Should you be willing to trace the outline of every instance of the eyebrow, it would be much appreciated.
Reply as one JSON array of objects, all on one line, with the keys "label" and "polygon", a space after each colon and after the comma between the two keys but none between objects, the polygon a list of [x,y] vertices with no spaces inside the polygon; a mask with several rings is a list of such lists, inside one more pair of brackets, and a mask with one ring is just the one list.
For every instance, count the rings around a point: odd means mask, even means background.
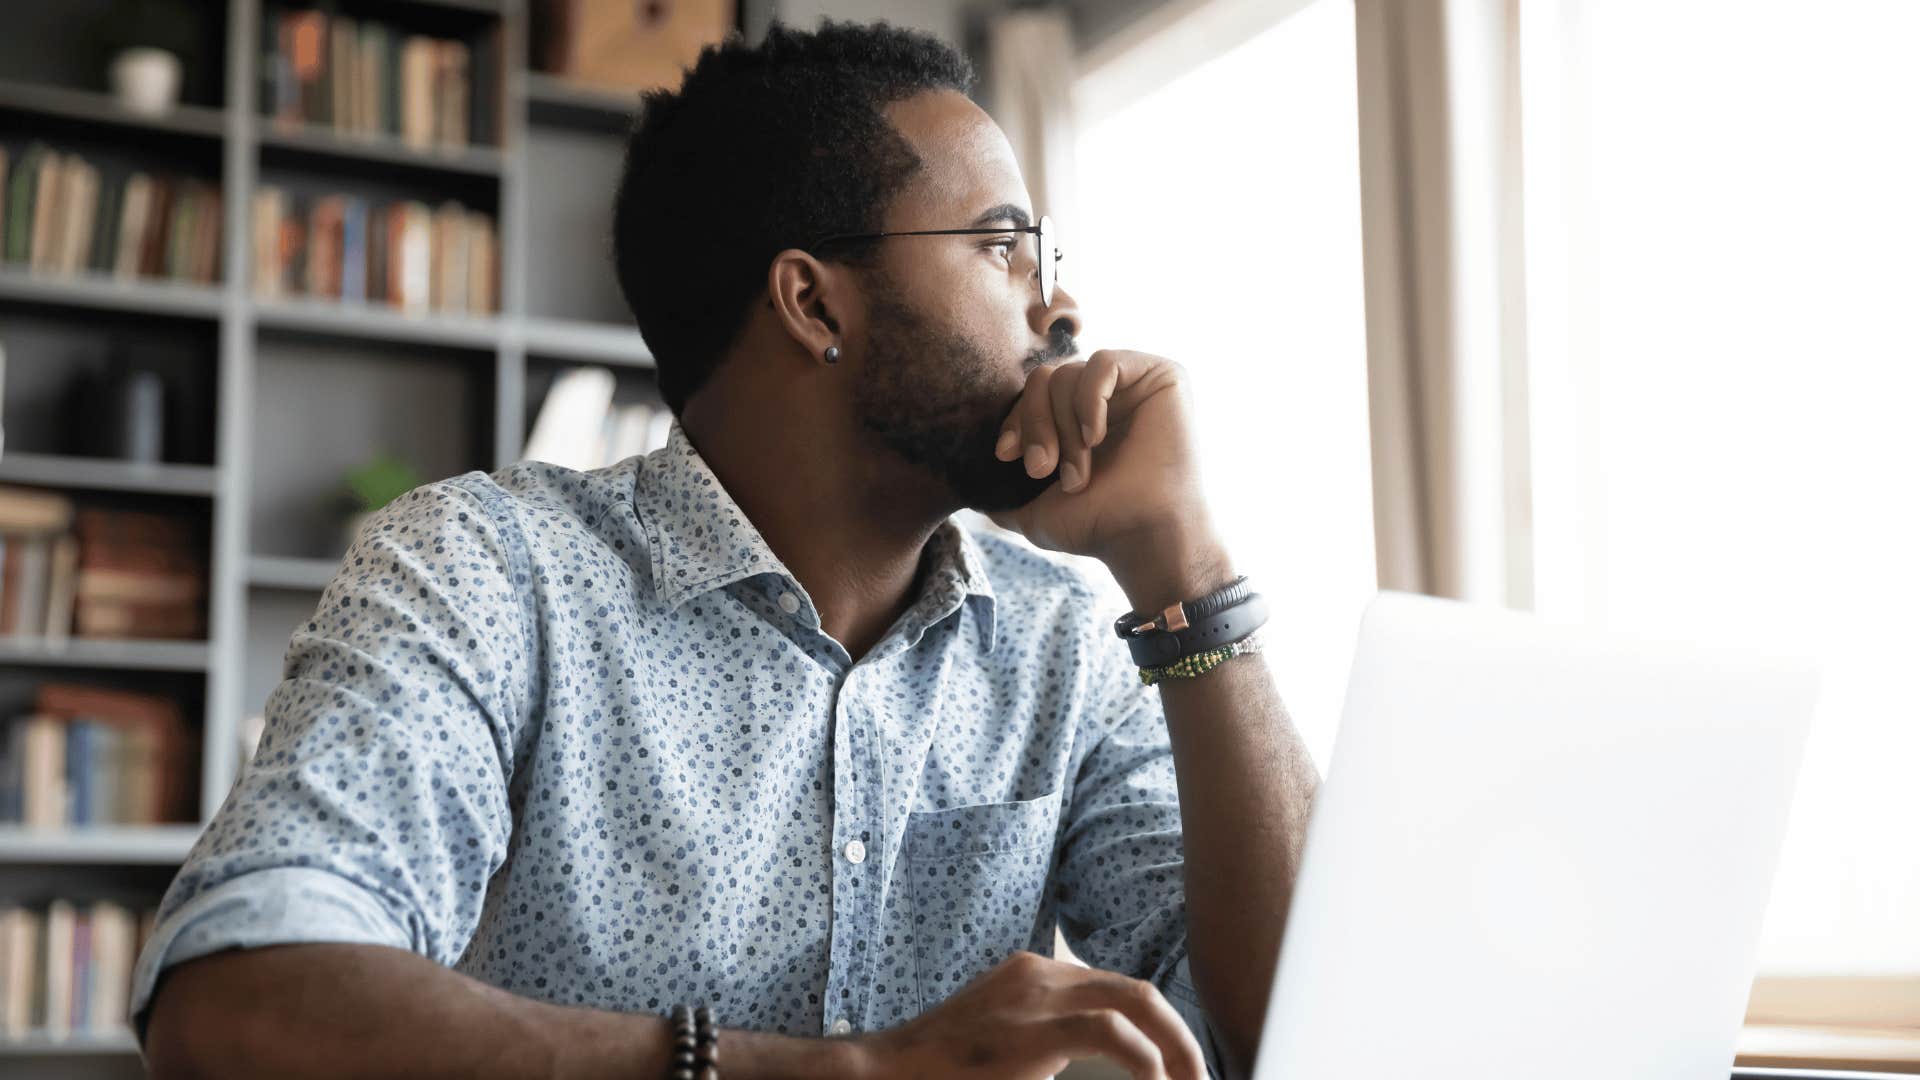
[{"label": "eyebrow", "polygon": [[1027,228],[1031,221],[1029,213],[1023,208],[1011,203],[1005,203],[991,208],[975,218],[968,228],[982,228],[999,221],[1009,221],[1017,228]]}]

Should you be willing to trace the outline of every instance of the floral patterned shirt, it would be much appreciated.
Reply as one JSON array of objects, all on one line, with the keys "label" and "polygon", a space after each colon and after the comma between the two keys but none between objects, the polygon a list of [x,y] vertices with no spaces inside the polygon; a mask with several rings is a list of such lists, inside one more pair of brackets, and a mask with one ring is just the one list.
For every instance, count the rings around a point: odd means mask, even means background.
[{"label": "floral patterned shirt", "polygon": [[1112,634],[1113,597],[1064,559],[956,515],[924,547],[917,599],[858,662],[822,628],[816,604],[734,502],[675,422],[666,447],[587,473],[535,462],[424,484],[371,516],[286,652],[258,750],[165,893],[155,932],[136,963],[130,1010],[144,1046],[147,1007],[162,968],[221,949],[296,942],[367,942],[409,950],[514,993],[562,1005],[659,1012],[680,1001],[709,1002],[722,1026],[821,1036],[889,1028],[933,1006],[1017,948],[1052,955],[1056,929],[1084,962],[1155,982],[1195,1032],[1217,1077],[1224,1059],[1188,973],[1180,811],[1159,688],[1140,686],[1125,645]]}]

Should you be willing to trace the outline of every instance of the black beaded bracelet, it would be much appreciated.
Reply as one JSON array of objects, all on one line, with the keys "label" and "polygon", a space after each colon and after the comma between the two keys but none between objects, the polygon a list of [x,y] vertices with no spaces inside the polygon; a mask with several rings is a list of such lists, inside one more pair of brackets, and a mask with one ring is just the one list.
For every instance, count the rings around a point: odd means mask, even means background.
[{"label": "black beaded bracelet", "polygon": [[711,1009],[705,1003],[693,1008],[682,1002],[671,1007],[672,1049],[666,1080],[719,1080],[717,1061],[717,1029]]}]

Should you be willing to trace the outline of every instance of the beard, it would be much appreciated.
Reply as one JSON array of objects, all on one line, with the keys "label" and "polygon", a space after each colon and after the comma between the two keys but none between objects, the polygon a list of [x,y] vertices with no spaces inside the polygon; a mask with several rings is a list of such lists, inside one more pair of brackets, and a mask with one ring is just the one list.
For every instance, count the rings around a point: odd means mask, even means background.
[{"label": "beard", "polygon": [[[883,287],[871,307],[868,363],[855,391],[855,421],[905,461],[926,470],[947,484],[962,506],[985,513],[1017,509],[1032,501],[1055,481],[1055,475],[1035,479],[1027,474],[1022,457],[1005,463],[994,454],[1005,421],[1021,395],[1000,390],[1007,363],[989,356],[971,341],[893,299]],[[1048,347],[1026,355],[1021,376],[1045,362],[1073,357],[1078,350],[1068,322],[1055,323]]]}]

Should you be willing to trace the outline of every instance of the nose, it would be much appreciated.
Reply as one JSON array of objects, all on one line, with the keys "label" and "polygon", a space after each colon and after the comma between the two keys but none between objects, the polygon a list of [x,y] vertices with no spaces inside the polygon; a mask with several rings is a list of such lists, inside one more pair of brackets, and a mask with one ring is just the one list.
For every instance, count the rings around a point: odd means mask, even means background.
[{"label": "nose", "polygon": [[1052,303],[1047,305],[1040,304],[1036,282],[1030,325],[1036,333],[1051,343],[1062,331],[1055,328],[1065,323],[1065,333],[1078,337],[1082,330],[1082,317],[1079,309],[1071,294],[1056,281],[1054,285]]}]

